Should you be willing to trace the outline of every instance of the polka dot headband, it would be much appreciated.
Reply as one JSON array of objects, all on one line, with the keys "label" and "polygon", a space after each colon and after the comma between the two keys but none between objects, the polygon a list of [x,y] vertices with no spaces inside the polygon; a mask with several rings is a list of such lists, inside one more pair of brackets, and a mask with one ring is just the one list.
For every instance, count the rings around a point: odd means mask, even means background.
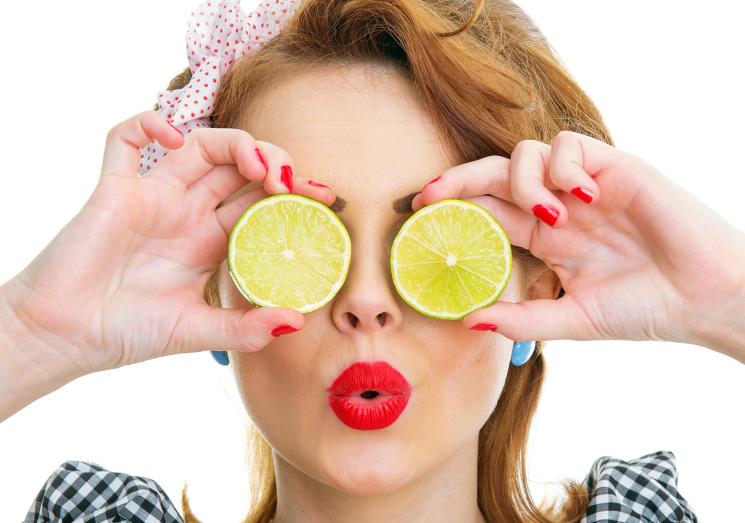
[{"label": "polka dot headband", "polygon": [[[212,113],[220,79],[230,66],[242,56],[256,51],[282,31],[287,21],[295,11],[302,0],[266,0],[260,3],[254,11],[246,15],[240,7],[240,0],[205,1],[190,15],[186,37],[186,51],[192,77],[188,84],[180,89],[169,91],[159,91],[157,95],[159,112],[165,115],[168,121],[186,135],[195,128],[212,126],[209,118]],[[154,142],[141,149],[140,167],[139,172],[143,174],[150,170],[166,155],[168,150]]]}]

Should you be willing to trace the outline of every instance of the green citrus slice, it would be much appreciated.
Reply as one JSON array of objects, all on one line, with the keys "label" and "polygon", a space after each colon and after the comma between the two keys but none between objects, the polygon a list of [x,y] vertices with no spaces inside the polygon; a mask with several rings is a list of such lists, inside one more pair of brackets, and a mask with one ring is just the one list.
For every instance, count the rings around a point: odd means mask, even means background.
[{"label": "green citrus slice", "polygon": [[347,230],[336,214],[321,202],[295,194],[279,194],[259,200],[246,210],[236,223],[229,238],[227,259],[231,278],[245,298],[255,305],[293,308],[304,313],[319,309],[333,298],[345,281],[351,258],[351,242]]},{"label": "green citrus slice", "polygon": [[504,230],[495,218],[481,206],[463,200],[447,199],[423,207],[407,220],[396,235],[391,249],[390,264],[393,282],[397,291],[404,301],[420,313],[438,319],[461,319],[469,313],[494,303],[506,288],[512,272],[512,255],[510,241]]}]

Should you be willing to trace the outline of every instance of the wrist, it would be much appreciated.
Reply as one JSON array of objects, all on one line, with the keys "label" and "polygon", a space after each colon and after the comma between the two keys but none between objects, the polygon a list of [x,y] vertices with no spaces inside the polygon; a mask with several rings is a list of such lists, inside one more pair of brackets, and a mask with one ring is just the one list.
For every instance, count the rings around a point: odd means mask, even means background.
[{"label": "wrist", "polygon": [[40,332],[35,332],[34,327],[25,323],[13,300],[13,279],[0,286],[0,422],[37,399],[61,387],[65,384],[85,374],[67,360],[54,348],[52,337]]},{"label": "wrist", "polygon": [[732,278],[728,279],[727,287],[729,290],[719,304],[704,317],[692,320],[691,335],[690,342],[727,355],[745,364],[745,271],[739,270]]}]

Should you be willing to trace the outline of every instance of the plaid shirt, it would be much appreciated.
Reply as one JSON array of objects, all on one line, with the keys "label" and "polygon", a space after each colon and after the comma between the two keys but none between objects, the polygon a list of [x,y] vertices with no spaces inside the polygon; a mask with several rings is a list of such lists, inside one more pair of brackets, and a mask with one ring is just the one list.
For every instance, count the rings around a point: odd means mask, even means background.
[{"label": "plaid shirt", "polygon": [[[183,523],[181,516],[170,499],[158,483],[148,478],[110,471],[92,462],[78,461],[65,461],[53,472],[37,495],[23,523],[75,522],[80,523],[130,522],[143,523]],[[698,519],[677,489],[677,474],[674,454],[668,451],[658,451],[630,461],[607,457],[597,458],[584,481],[590,493],[589,507],[580,523],[610,522],[638,523],[695,523]]]}]

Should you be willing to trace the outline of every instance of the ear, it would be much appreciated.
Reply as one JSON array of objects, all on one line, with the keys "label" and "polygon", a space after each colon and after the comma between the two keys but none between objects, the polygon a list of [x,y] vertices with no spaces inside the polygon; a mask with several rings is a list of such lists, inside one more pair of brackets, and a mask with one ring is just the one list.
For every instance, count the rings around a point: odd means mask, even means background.
[{"label": "ear", "polygon": [[528,270],[526,277],[526,294],[528,300],[536,299],[557,298],[562,287],[560,279],[556,273],[543,263],[542,263]]}]

